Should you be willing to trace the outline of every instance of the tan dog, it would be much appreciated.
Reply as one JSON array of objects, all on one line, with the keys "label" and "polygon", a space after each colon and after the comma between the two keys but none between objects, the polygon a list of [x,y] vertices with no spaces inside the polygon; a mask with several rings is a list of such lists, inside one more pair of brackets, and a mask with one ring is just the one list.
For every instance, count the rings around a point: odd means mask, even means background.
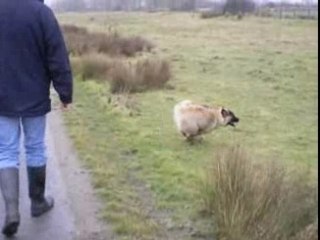
[{"label": "tan dog", "polygon": [[176,124],[178,131],[189,141],[193,142],[194,139],[199,136],[201,137],[202,134],[208,133],[220,126],[225,126],[229,125],[234,127],[235,123],[239,122],[239,118],[236,117],[232,111],[223,107],[211,107],[206,105],[196,104],[189,100],[184,100],[175,105],[174,110],[174,120]]}]

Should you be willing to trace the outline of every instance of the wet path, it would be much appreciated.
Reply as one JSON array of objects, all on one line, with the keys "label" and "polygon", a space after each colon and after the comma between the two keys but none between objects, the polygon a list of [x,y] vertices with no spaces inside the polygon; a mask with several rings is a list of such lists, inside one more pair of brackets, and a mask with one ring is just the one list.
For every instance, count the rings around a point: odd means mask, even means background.
[{"label": "wet path", "polygon": [[[48,174],[47,179],[47,194],[54,196],[55,200],[55,208],[50,212],[38,218],[31,218],[30,213],[30,202],[28,198],[26,171],[24,156],[21,157],[20,180],[20,203],[21,223],[18,234],[12,239],[19,240],[107,240],[115,239],[110,233],[109,229],[98,220],[99,204],[93,193],[87,172],[81,168],[68,138],[65,133],[65,129],[59,112],[54,111],[48,115],[47,134],[48,157],[49,157],[47,170]],[[0,196],[0,216],[1,228],[4,218],[4,206],[2,198]],[[9,239],[0,234],[0,240]]]}]

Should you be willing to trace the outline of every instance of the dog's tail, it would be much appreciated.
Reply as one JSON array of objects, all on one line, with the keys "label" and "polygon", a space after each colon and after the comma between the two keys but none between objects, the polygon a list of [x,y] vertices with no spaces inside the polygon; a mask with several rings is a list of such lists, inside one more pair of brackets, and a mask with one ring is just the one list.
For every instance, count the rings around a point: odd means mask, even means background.
[{"label": "dog's tail", "polygon": [[186,107],[191,105],[193,103],[189,100],[184,100],[178,103],[174,106],[174,113],[175,115],[181,112],[182,109]]},{"label": "dog's tail", "polygon": [[178,103],[174,106],[174,120],[179,131],[182,129],[180,129],[181,121],[181,116],[182,118],[181,113],[182,109],[191,105],[193,103],[189,100],[184,100]]},{"label": "dog's tail", "polygon": [[192,101],[188,100],[184,100],[180,102],[175,105],[174,110],[174,111],[178,111],[183,108],[191,105],[192,103]]}]

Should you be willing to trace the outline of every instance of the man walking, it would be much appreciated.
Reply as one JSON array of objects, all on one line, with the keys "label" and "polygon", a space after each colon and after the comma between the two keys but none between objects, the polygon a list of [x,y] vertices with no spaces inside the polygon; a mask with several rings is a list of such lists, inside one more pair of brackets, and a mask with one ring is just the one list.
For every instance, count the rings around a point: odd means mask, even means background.
[{"label": "man walking", "polygon": [[41,0],[0,0],[0,7],[0,187],[5,204],[5,221],[1,232],[7,236],[12,236],[17,232],[20,221],[19,208],[19,150],[21,133],[23,130],[29,185],[29,195],[31,202],[31,213],[32,217],[38,217],[52,209],[54,204],[53,197],[45,197],[46,165],[47,156],[44,142],[46,119],[46,115],[51,109],[49,94],[51,82],[58,93],[63,108],[67,108],[72,101],[72,76],[67,52],[60,28],[52,11]]}]

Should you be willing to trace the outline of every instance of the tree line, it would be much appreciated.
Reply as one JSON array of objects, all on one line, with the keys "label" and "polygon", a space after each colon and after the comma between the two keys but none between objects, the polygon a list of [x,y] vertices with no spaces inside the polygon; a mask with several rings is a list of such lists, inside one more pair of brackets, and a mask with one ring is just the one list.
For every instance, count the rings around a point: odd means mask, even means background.
[{"label": "tree line", "polygon": [[303,2],[298,4],[294,3],[284,2],[287,0],[282,0],[276,3],[271,0],[265,0],[258,5],[254,0],[176,0],[78,0],[74,1],[66,0],[57,0],[50,6],[56,11],[64,12],[69,11],[79,12],[84,11],[164,11],[193,11],[199,9],[207,9],[216,14],[222,15],[226,13],[236,15],[253,12],[259,12],[263,9],[280,9],[279,13],[282,17],[282,10],[294,8],[299,9],[307,8],[308,16],[311,15],[311,10],[317,9],[318,4],[311,1],[313,0],[303,0]]},{"label": "tree line", "polygon": [[58,0],[52,4],[53,9],[60,11],[113,11],[132,11],[145,10],[149,11],[163,9],[169,10],[186,11],[190,11],[195,9],[197,0],[88,0],[79,0],[75,1],[65,0]]}]

